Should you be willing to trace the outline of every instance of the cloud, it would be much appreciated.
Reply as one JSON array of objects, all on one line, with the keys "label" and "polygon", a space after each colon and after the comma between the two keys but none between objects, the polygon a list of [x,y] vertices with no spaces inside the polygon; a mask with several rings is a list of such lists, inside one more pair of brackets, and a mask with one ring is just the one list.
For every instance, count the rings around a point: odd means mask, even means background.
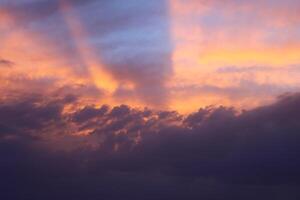
[{"label": "cloud", "polygon": [[0,108],[2,112],[0,116],[1,121],[0,126],[0,138],[11,137],[35,137],[36,133],[38,137],[43,135],[43,131],[49,133],[49,128],[52,132],[52,125],[58,130],[61,122],[63,122],[62,115],[62,110],[64,105],[70,101],[74,101],[76,99],[71,99],[70,96],[56,101],[52,100],[53,101],[48,102],[45,97],[35,94],[30,95],[32,96],[23,97],[23,100],[16,100],[11,102],[1,103]]},{"label": "cloud", "polygon": [[73,111],[63,112],[63,108],[76,102],[64,97],[49,101],[41,97],[34,97],[13,102],[4,102],[0,103],[1,132],[0,147],[1,160],[0,171],[3,180],[1,198],[22,199],[25,195],[33,200],[43,196],[45,199],[64,198],[80,199],[103,198],[117,199],[121,198],[132,199],[140,198],[150,195],[145,199],[181,199],[185,197],[191,199],[207,198],[214,199],[228,199],[235,198],[252,199],[255,192],[257,199],[282,198],[288,195],[292,199],[296,199],[299,195],[300,174],[299,145],[300,94],[285,94],[280,97],[276,103],[239,113],[234,108],[222,107],[207,107],[186,116],[170,111],[157,111],[146,108],[142,110],[123,105],[111,108],[104,106],[98,108],[91,105],[83,108],[77,108]]},{"label": "cloud", "polygon": [[299,69],[298,65],[292,65],[294,66],[280,67],[275,67],[257,66],[250,66],[240,67],[234,66],[222,67],[216,70],[218,71],[215,72],[220,73],[239,73],[262,72],[272,72],[276,71],[283,72],[290,72],[299,73],[300,70]]},{"label": "cloud", "polygon": [[[238,109],[249,109],[254,108],[260,105],[265,105],[265,104],[274,102],[277,99],[273,97],[286,92],[295,92],[299,91],[299,87],[290,84],[267,82],[260,81],[258,78],[253,78],[252,70],[266,70],[261,68],[249,69],[250,73],[247,69],[243,70],[236,70],[231,68],[221,73],[235,73],[237,74],[242,73],[246,73],[240,77],[236,76],[227,77],[232,79],[232,83],[228,85],[224,85],[220,84],[215,85],[214,82],[207,84],[183,84],[180,86],[175,86],[170,89],[176,97],[182,101],[190,102],[194,105],[199,106],[200,102],[203,106],[210,105],[215,105],[234,106]],[[186,107],[189,112],[191,112],[191,107],[195,107],[188,104],[181,104],[179,105],[187,105]],[[184,106],[181,111],[186,109]],[[277,70],[282,73],[281,70]],[[195,99],[195,102],[192,100]],[[251,75],[246,74],[248,73]],[[254,80],[257,79],[258,81]]]},{"label": "cloud", "polygon": [[[144,1],[129,0],[126,7],[118,1],[84,1],[80,0],[54,1],[42,0],[44,1],[29,1],[2,5],[3,13],[7,15],[3,22],[10,25],[5,31],[9,33],[13,31],[18,33],[29,32],[30,35],[35,34],[39,40],[33,43],[38,44],[45,42],[43,46],[47,46],[47,53],[40,54],[41,47],[32,49],[29,45],[23,45],[29,48],[43,58],[48,54],[52,62],[61,60],[61,63],[51,63],[51,68],[55,66],[73,72],[75,76],[92,80],[100,89],[104,84],[118,102],[122,101],[117,93],[126,84],[131,85],[130,90],[123,90],[129,102],[138,99],[139,103],[156,106],[165,106],[168,99],[168,92],[166,84],[172,75],[171,53],[172,49],[170,41],[168,7],[167,1]],[[96,73],[97,69],[107,73]],[[109,81],[105,81],[106,77],[110,77]],[[134,92],[134,97],[130,96]]]},{"label": "cloud", "polygon": [[15,63],[9,60],[4,59],[0,59],[0,67],[11,67],[15,65]]}]

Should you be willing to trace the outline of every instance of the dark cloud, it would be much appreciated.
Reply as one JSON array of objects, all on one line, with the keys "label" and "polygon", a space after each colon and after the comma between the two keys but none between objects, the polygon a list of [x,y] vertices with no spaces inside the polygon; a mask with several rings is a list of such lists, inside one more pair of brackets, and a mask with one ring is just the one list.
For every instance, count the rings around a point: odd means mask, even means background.
[{"label": "dark cloud", "polygon": [[[300,198],[300,163],[299,146],[300,94],[285,94],[280,97],[276,103],[240,113],[231,108],[223,107],[208,107],[186,116],[170,111],[139,110],[123,105],[112,108],[105,106],[98,108],[90,106],[67,113],[62,112],[64,106],[74,103],[69,96],[49,101],[41,96],[37,96],[9,103],[3,101],[0,106],[1,132],[0,146],[1,162],[0,168],[1,178],[1,197],[7,199],[59,199],[63,198],[80,199],[184,199],[233,199],[283,199],[287,197],[292,200]],[[84,132],[86,136],[72,136],[72,132],[77,133]],[[71,141],[71,150],[67,148]]]},{"label": "dark cloud", "polygon": [[57,126],[63,121],[61,113],[64,106],[66,102],[69,102],[69,97],[56,101],[47,102],[47,101],[44,97],[37,95],[32,95],[20,101],[17,100],[13,102],[9,103],[1,103],[0,106],[1,113],[0,116],[0,137],[12,136],[23,137],[32,137],[42,135],[43,131],[52,130],[53,126]]},{"label": "dark cloud", "polygon": [[105,105],[98,109],[91,106],[88,106],[84,108],[83,109],[78,111],[74,114],[73,119],[77,122],[82,122],[87,121],[93,118],[98,117],[104,114],[108,111],[109,107]]},{"label": "dark cloud", "polygon": [[15,63],[9,60],[4,59],[0,59],[0,67],[11,67],[15,65]]}]

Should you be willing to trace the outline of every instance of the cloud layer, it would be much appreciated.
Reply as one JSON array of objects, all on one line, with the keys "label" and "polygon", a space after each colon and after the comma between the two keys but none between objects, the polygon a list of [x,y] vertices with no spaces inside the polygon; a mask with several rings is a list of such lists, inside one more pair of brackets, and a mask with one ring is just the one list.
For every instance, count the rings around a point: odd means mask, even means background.
[{"label": "cloud layer", "polygon": [[253,199],[281,199],[287,196],[291,199],[299,198],[300,173],[299,146],[300,94],[287,94],[280,97],[276,103],[240,113],[231,108],[223,107],[208,107],[186,116],[181,115],[176,112],[151,110],[146,108],[141,110],[124,105],[111,108],[105,105],[101,107],[87,106],[83,108],[76,108],[79,97],[70,96],[46,98],[42,96],[33,96],[9,102],[2,101],[0,105],[0,144],[1,163],[0,167],[1,179],[1,198],[10,199],[40,199],[66,198],[77,199],[123,199],[180,199],[184,198],[193,199],[230,199],[234,198]]}]

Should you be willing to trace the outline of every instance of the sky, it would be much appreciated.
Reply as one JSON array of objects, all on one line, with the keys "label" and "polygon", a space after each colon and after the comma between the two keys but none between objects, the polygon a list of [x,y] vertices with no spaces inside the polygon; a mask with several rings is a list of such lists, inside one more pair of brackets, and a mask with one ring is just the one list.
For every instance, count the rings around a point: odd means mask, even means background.
[{"label": "sky", "polygon": [[72,199],[77,200],[86,199],[210,199],[214,200],[241,199],[284,199],[295,200],[300,198],[299,148],[300,118],[300,0],[125,0],[0,0],[0,175],[1,199]]},{"label": "sky", "polygon": [[104,104],[115,105],[126,104],[136,107],[175,110],[185,114],[196,110],[200,107],[212,105],[223,105],[246,109],[274,102],[275,98],[283,93],[299,91],[299,54],[300,18],[298,12],[300,4],[297,0],[284,1],[270,0],[249,2],[241,0],[216,1],[196,0],[152,0],[129,0],[122,4],[119,0],[103,0],[23,0],[11,1],[1,0],[0,5],[0,36],[1,43],[0,56],[2,93],[9,96],[14,89],[20,93],[53,92],[65,87],[71,87],[87,99],[98,105]]}]

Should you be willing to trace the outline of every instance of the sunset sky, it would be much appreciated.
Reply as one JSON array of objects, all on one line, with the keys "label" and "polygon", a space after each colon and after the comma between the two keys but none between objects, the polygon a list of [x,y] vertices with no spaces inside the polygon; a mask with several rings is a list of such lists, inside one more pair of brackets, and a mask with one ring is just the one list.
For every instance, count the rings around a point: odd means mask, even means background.
[{"label": "sunset sky", "polygon": [[110,1],[82,0],[18,0],[14,1],[2,0],[0,4],[0,52],[1,88],[2,98],[16,90],[20,93],[52,92],[68,87],[73,89],[65,92],[78,94],[98,105],[103,104],[115,105],[126,104],[136,107],[147,107],[174,110],[184,113],[192,112],[201,107],[211,105],[235,106],[239,108],[250,108],[269,103],[277,96],[287,92],[299,91],[300,75],[299,65],[300,61],[300,17],[299,12],[300,4],[297,0],[282,1],[276,0],[256,1],[228,0],[224,1],[206,0],[153,0],[129,0],[122,4],[117,0]]},{"label": "sunset sky", "polygon": [[[151,193],[161,194],[158,199],[246,199],[282,199],[295,200],[300,198],[299,148],[295,141],[300,141],[300,0],[66,0],[0,0],[0,155],[4,158],[0,163],[0,170],[7,182],[0,184],[7,192],[4,199],[40,199],[46,195],[47,199],[118,199],[124,195],[125,199],[146,199],[144,195]],[[83,193],[72,193],[73,189],[79,187]],[[140,188],[136,196],[132,195],[133,188]],[[62,164],[56,167],[47,167],[57,162]],[[50,187],[52,192],[50,197],[45,189]],[[123,184],[128,185],[125,189],[116,189]],[[175,188],[181,188],[180,192],[171,192]],[[58,192],[60,187],[67,190],[62,193]],[[67,171],[72,166],[76,166],[73,171]],[[38,185],[39,179],[46,186]],[[289,192],[292,198],[284,198]],[[98,186],[106,189],[97,191]],[[33,188],[40,188],[36,194]],[[71,180],[78,175],[78,180]]]}]

